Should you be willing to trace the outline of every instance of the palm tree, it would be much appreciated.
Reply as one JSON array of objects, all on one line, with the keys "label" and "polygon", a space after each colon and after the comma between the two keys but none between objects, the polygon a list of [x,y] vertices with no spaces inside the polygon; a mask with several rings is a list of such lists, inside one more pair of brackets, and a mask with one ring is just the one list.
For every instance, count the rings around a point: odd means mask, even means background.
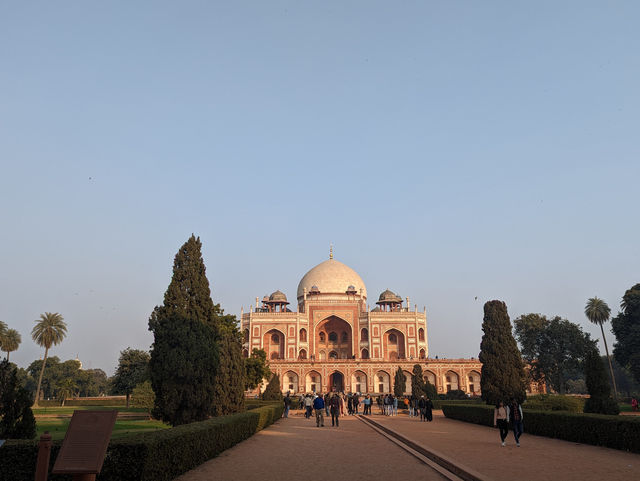
[{"label": "palm tree", "polygon": [[21,336],[19,332],[14,329],[8,329],[3,337],[0,337],[0,343],[2,350],[7,353],[6,359],[9,361],[9,356],[10,352],[16,351],[21,343]]},{"label": "palm tree", "polygon": [[2,348],[3,341],[7,331],[7,324],[2,321],[0,321],[0,348]]},{"label": "palm tree", "polygon": [[65,379],[59,388],[57,393],[57,397],[61,402],[61,406],[64,406],[65,401],[70,398],[74,396],[77,386],[72,379],[68,378],[69,379]]},{"label": "palm tree", "polygon": [[63,317],[58,313],[45,312],[41,315],[39,320],[35,320],[36,324],[31,333],[32,339],[40,346],[45,348],[45,352],[41,370],[39,377],[34,405],[36,407],[38,406],[41,384],[46,362],[48,351],[52,345],[56,345],[60,344],[66,335],[67,327],[63,321]]},{"label": "palm tree", "polygon": [[594,297],[589,299],[585,308],[585,314],[589,321],[600,326],[610,370],[610,373],[613,385],[615,398],[617,399],[617,387],[608,350],[608,348],[603,328],[603,324],[609,320],[611,310],[604,300]]}]

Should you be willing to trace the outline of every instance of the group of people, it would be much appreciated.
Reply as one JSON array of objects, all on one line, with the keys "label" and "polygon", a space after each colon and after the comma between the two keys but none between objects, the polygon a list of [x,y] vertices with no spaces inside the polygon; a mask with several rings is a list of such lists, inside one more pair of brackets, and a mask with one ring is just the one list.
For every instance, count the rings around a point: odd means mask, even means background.
[{"label": "group of people", "polygon": [[501,442],[502,447],[506,444],[505,440],[508,434],[509,429],[509,425],[511,425],[516,443],[516,447],[520,447],[519,439],[523,432],[523,414],[521,405],[514,398],[507,404],[501,401],[496,406],[494,412],[494,426],[499,427]]},{"label": "group of people", "polygon": [[[349,416],[360,414],[360,406],[363,406],[362,415],[372,415],[373,396],[367,394],[363,396],[356,393],[347,394],[335,392],[323,395],[315,393],[301,396],[299,402],[299,408],[303,410],[306,419],[314,417],[314,410],[316,422],[320,427],[324,425],[324,418],[331,415],[332,425],[339,426],[338,417],[344,415],[345,405]],[[401,401],[408,410],[410,417],[419,417],[420,421],[431,422],[433,418],[433,403],[428,397],[422,396],[418,397],[413,395]],[[397,416],[398,410],[399,398],[391,394],[384,394],[376,398],[380,413],[387,416]],[[285,410],[282,417],[287,417],[292,401],[288,392],[284,399]],[[321,410],[325,412],[317,413]]]}]

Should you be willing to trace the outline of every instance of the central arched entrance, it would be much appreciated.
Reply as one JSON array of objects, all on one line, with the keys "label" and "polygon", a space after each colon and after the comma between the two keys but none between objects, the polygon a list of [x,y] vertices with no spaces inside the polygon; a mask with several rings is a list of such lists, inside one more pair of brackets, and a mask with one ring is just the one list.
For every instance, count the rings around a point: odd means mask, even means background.
[{"label": "central arched entrance", "polygon": [[337,371],[330,375],[329,382],[329,392],[340,392],[344,391],[344,375]]},{"label": "central arched entrance", "polygon": [[319,356],[321,351],[327,352],[330,358],[339,359],[347,359],[351,358],[353,354],[352,349],[353,336],[350,324],[344,320],[336,316],[330,316],[318,324],[315,330],[315,350]]}]

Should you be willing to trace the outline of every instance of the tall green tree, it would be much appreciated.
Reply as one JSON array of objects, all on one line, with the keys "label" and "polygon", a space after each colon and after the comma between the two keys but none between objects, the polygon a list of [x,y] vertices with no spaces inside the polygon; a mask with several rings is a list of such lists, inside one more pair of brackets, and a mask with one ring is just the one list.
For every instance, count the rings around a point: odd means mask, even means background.
[{"label": "tall green tree", "polygon": [[149,366],[150,356],[147,351],[129,348],[120,352],[118,364],[113,380],[113,387],[115,392],[126,394],[126,407],[129,407],[130,396],[134,388],[139,384],[149,379]]},{"label": "tall green tree", "polygon": [[279,376],[274,373],[262,394],[262,400],[269,401],[279,401],[283,399],[282,392],[281,392]]},{"label": "tall green tree", "polygon": [[34,406],[38,406],[41,384],[49,349],[54,345],[60,344],[66,336],[67,332],[67,326],[62,316],[58,313],[44,312],[36,322],[36,326],[32,330],[31,335],[33,340],[40,346],[45,348],[45,352],[37,386]]},{"label": "tall green tree", "polygon": [[2,350],[7,353],[6,359],[9,360],[10,352],[16,351],[22,341],[20,333],[14,329],[7,329],[4,335],[0,339],[0,345]]},{"label": "tall green tree", "polygon": [[262,349],[254,348],[250,357],[245,360],[245,389],[248,390],[256,389],[261,384],[263,379],[269,379],[271,375],[268,365],[266,352]]},{"label": "tall green tree", "polygon": [[406,389],[406,376],[403,371],[399,366],[394,376],[394,395],[397,397],[401,397],[404,393]]},{"label": "tall green tree", "polygon": [[150,364],[151,380],[156,397],[155,416],[174,425],[206,419],[210,415],[226,414],[243,409],[244,366],[241,354],[241,339],[233,316],[225,316],[220,306],[213,304],[205,267],[202,257],[200,240],[192,235],[175,256],[172,279],[166,292],[163,305],[155,308],[149,320],[149,328],[154,335]]},{"label": "tall green tree", "polygon": [[489,404],[496,404],[500,401],[504,401],[514,398],[520,402],[524,401],[526,394],[526,376],[522,359],[515,340],[512,334],[512,328],[505,303],[498,300],[485,302],[482,329],[484,333],[481,341],[479,359],[482,363],[481,381],[482,399]]},{"label": "tall green tree", "polygon": [[420,396],[424,395],[425,391],[425,381],[423,372],[422,367],[418,364],[414,364],[412,372],[412,395],[419,398]]},{"label": "tall green tree", "polygon": [[14,364],[9,363],[9,361],[5,360],[0,363],[0,439],[31,439],[35,437],[36,433],[36,423],[31,408],[32,401],[29,392],[20,385],[17,375],[17,370]]},{"label": "tall green tree", "polygon": [[585,316],[594,324],[598,325],[601,329],[602,337],[605,348],[611,379],[613,385],[615,398],[617,399],[617,387],[607,343],[603,328],[603,324],[609,320],[611,311],[608,305],[601,299],[597,297],[588,299],[585,309]]},{"label": "tall green tree", "polygon": [[60,402],[63,407],[65,402],[68,398],[72,398],[77,390],[77,386],[73,379],[67,377],[61,384],[57,391],[57,398]]},{"label": "tall green tree", "polygon": [[612,320],[612,329],[617,341],[614,345],[614,357],[619,364],[629,370],[637,382],[640,382],[640,282],[625,292],[621,304],[622,311]]},{"label": "tall green tree", "polygon": [[590,396],[585,403],[584,410],[585,413],[611,414],[619,414],[619,408],[617,402],[611,398],[611,390],[609,381],[607,377],[605,365],[594,342],[590,342],[586,347],[585,360],[585,378],[588,391]]},{"label": "tall green tree", "polygon": [[581,370],[589,338],[578,325],[557,316],[550,320],[539,314],[529,314],[518,317],[514,322],[516,335],[521,345],[523,358],[531,365],[530,374],[535,381],[544,381],[554,390],[562,394],[566,392],[566,383],[574,373]]}]

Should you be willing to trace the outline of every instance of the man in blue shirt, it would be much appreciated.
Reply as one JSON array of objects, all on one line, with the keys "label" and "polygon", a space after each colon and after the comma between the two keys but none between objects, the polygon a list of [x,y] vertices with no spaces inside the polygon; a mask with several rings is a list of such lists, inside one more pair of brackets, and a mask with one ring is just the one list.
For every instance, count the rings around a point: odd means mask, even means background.
[{"label": "man in blue shirt", "polygon": [[325,404],[321,394],[317,394],[319,395],[314,399],[313,403],[314,411],[315,409],[316,421],[317,427],[324,426],[324,412]]}]

